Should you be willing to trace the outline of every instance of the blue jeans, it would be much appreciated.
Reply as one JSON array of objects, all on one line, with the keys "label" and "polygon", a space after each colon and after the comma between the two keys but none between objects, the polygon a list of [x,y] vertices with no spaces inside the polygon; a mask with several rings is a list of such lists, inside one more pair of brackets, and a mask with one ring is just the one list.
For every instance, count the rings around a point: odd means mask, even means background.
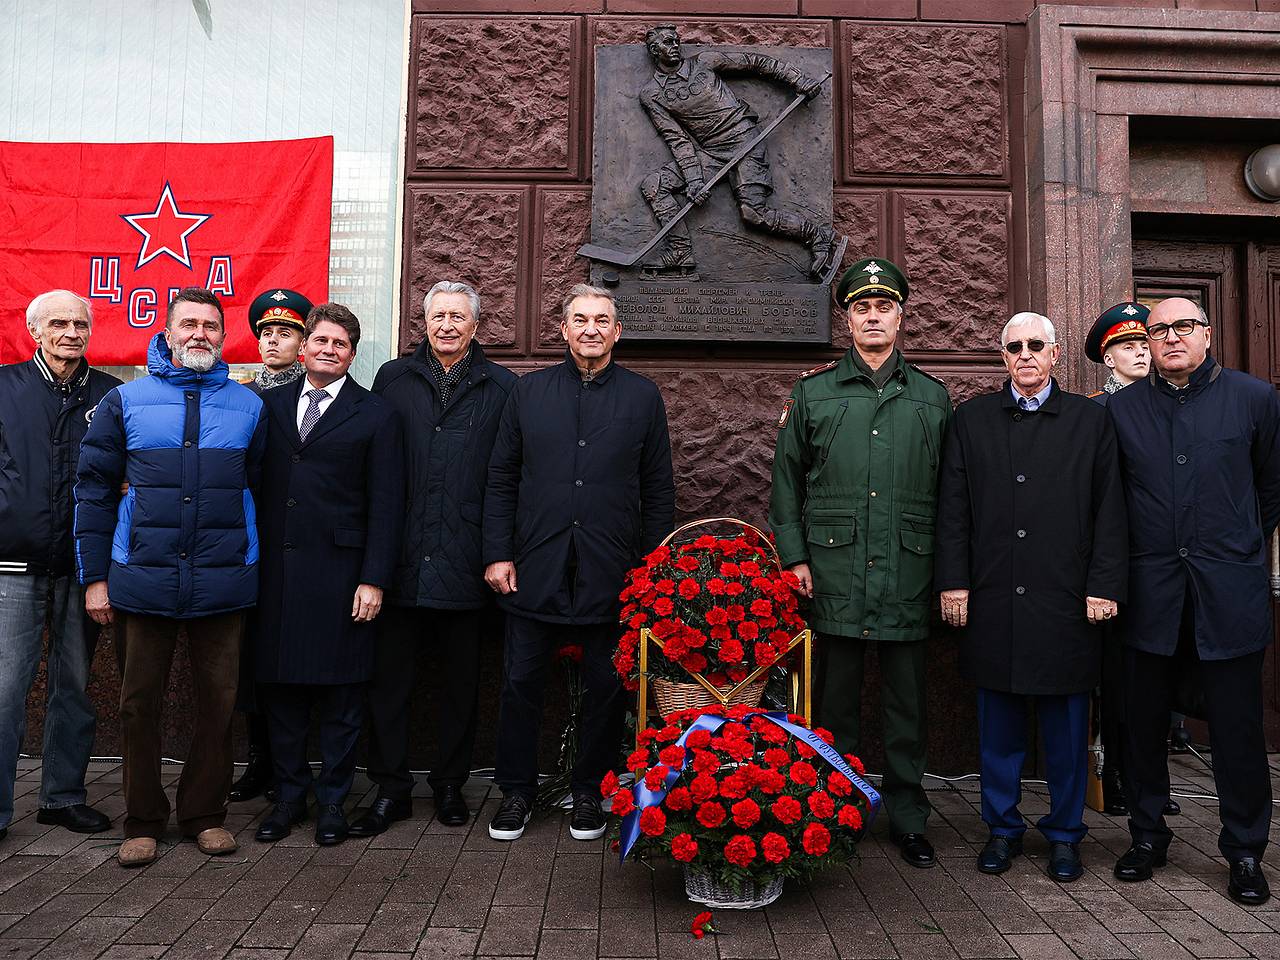
[{"label": "blue jeans", "polygon": [[1050,797],[1050,813],[1037,822],[1038,830],[1051,842],[1079,843],[1086,836],[1083,814],[1087,776],[1088,716],[1089,694],[1026,696],[978,688],[978,706],[980,732],[982,817],[994,836],[1021,837],[1027,828],[1018,807],[1021,795],[1021,774],[1027,749],[1026,732],[1029,707],[1034,704],[1045,749],[1045,767]]},{"label": "blue jeans", "polygon": [[41,809],[58,809],[86,802],[84,779],[94,739],[96,719],[94,708],[86,692],[98,629],[85,612],[84,591],[73,576],[0,575],[0,829],[13,819],[16,765],[25,735],[26,702],[41,661],[44,625],[49,618],[49,650],[47,668],[47,696],[43,733],[42,781],[39,799]]}]

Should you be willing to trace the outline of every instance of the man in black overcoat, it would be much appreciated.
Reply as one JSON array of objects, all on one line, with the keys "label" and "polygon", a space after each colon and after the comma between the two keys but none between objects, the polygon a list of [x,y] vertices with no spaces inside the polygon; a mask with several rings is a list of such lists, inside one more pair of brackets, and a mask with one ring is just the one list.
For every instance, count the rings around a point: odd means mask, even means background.
[{"label": "man in black overcoat", "polygon": [[262,395],[270,430],[260,496],[260,594],[253,651],[260,706],[267,715],[278,794],[277,804],[256,832],[258,841],[282,840],[306,815],[306,795],[313,785],[307,752],[307,735],[313,713],[319,720],[322,768],[314,784],[318,808],[316,843],[339,844],[349,833],[342,807],[352,783],[363,710],[364,684],[372,671],[375,625],[395,565],[403,521],[404,495],[403,442],[399,414],[347,375],[360,340],[359,322],[347,307],[323,303],[309,312],[303,346],[306,375],[291,386],[267,391]]},{"label": "man in black overcoat", "polygon": [[437,820],[448,826],[465,825],[470,814],[461,789],[470,774],[477,721],[482,616],[493,595],[482,578],[481,519],[488,463],[501,413],[517,376],[488,359],[476,338],[481,298],[471,286],[456,281],[439,281],[424,296],[426,338],[411,356],[390,360],[380,368],[372,390],[398,411],[406,428],[407,507],[400,556],[389,590],[375,649],[375,665],[368,688],[369,744],[368,774],[379,789],[374,803],[351,827],[352,836],[375,836],[411,814],[414,781],[409,768],[409,724],[418,652],[426,647],[437,675],[437,749],[428,778],[434,794]]},{"label": "man in black overcoat", "polygon": [[1280,517],[1280,399],[1272,385],[1219,365],[1209,353],[1212,331],[1199,305],[1179,297],[1157,303],[1146,322],[1154,369],[1149,377],[1112,396],[1108,408],[1118,437],[1130,520],[1132,586],[1125,630],[1125,787],[1129,803],[1132,846],[1115,864],[1115,876],[1128,882],[1150,879],[1153,867],[1163,866],[1172,835],[1161,813],[1170,785],[1164,746],[1174,685],[1183,662],[1193,663],[1204,694],[1222,826],[1218,847],[1230,865],[1228,893],[1236,901],[1253,906],[1269,899],[1269,887],[1261,869],[1272,812],[1270,775],[1263,732],[1263,659],[1273,636],[1267,545]]},{"label": "man in black overcoat", "polygon": [[493,839],[516,840],[523,834],[537,790],[537,743],[547,669],[555,644],[581,644],[584,691],[578,760],[572,773],[573,813],[570,835],[579,840],[594,840],[606,830],[598,784],[617,758],[622,736],[622,688],[611,661],[620,634],[618,597],[628,571],[670,531],[674,513],[674,485],[665,406],[656,383],[611,361],[621,330],[611,292],[583,284],[571,289],[564,302],[561,332],[569,347],[564,363],[522,376],[508,397],[491,458],[484,511],[483,544],[486,578],[507,614],[505,671],[500,710],[495,781],[504,797],[488,831]]},{"label": "man in black overcoat", "polygon": [[1048,874],[1057,881],[1073,881],[1083,873],[1077,846],[1087,832],[1082,819],[1087,778],[1088,699],[1099,678],[1100,635],[1094,624],[1111,621],[1125,597],[1128,554],[1125,513],[1114,434],[1103,408],[1084,397],[1063,392],[1051,375],[1059,353],[1052,322],[1036,313],[1020,313],[1007,323],[1001,337],[1002,356],[1011,377],[1000,390],[960,404],[948,432],[941,473],[934,577],[946,622],[966,629],[961,641],[961,672],[978,686],[983,818],[992,833],[977,862],[981,871],[1000,874],[1021,851],[1025,823],[1018,808],[1028,709],[1034,704],[1044,742],[1051,811],[1036,824],[1050,844]]}]

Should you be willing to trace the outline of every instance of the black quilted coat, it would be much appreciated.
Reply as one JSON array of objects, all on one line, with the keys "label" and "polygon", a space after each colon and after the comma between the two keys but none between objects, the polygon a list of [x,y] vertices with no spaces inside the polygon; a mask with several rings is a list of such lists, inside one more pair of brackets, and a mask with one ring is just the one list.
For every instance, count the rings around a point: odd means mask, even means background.
[{"label": "black quilted coat", "polygon": [[453,391],[447,404],[442,405],[426,359],[429,346],[425,340],[413,355],[387,362],[379,371],[372,389],[400,412],[404,425],[407,475],[406,522],[400,558],[386,598],[392,605],[452,610],[477,609],[487,604],[493,595],[484,582],[481,555],[481,528],[488,461],[504,405],[517,377],[512,372],[486,358],[480,345],[473,341],[471,365],[466,377]]}]

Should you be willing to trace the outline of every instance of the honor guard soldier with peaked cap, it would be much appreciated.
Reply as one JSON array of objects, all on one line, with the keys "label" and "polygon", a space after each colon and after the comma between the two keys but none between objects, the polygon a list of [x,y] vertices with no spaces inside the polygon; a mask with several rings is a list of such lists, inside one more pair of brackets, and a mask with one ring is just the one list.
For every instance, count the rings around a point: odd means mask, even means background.
[{"label": "honor guard soldier with peaked cap", "polygon": [[[270,288],[254,298],[247,312],[247,319],[258,343],[263,366],[245,386],[260,395],[267,390],[296,382],[305,371],[298,358],[303,341],[306,318],[312,308],[311,300],[288,288]],[[241,656],[242,671],[236,707],[246,715],[248,733],[248,753],[246,766],[242,774],[231,786],[229,798],[232,802],[243,802],[264,794],[274,802],[273,768],[265,714],[257,710],[250,635]]]},{"label": "honor guard soldier with peaked cap", "polygon": [[1129,384],[1146,376],[1149,370],[1150,352],[1147,342],[1146,321],[1149,314],[1148,308],[1134,301],[1126,301],[1113,306],[1098,317],[1086,338],[1085,347],[1086,355],[1092,362],[1105,365],[1108,369],[1108,378],[1100,391],[1088,395],[1105,406],[1108,397]]},{"label": "honor guard soldier with peaked cap", "polygon": [[[303,339],[306,320],[313,306],[310,300],[298,292],[285,288],[272,288],[258,295],[251,304],[246,316],[257,340],[264,366],[247,385],[257,393],[276,387],[291,384],[301,377],[304,368],[298,358]],[[232,799],[249,799],[251,795]]]},{"label": "honor guard soldier with peaked cap", "polygon": [[907,277],[890,261],[874,258],[858,261],[844,273],[836,288],[854,343],[842,358],[803,374],[785,403],[778,424],[769,518],[783,565],[798,577],[802,593],[812,598],[808,620],[821,639],[816,721],[833,732],[840,752],[858,752],[865,651],[870,642],[877,644],[881,674],[886,766],[882,789],[893,837],[907,863],[919,867],[934,866],[934,852],[924,832],[931,806],[921,785],[926,751],[925,687],[939,460],[951,404],[945,385],[907,362],[895,346],[908,293]]},{"label": "honor guard soldier with peaked cap", "polygon": [[[1088,394],[1089,398],[1105,406],[1112,395],[1130,384],[1147,376],[1150,365],[1150,350],[1147,341],[1146,322],[1150,309],[1135,301],[1124,301],[1109,308],[1098,317],[1086,337],[1085,352],[1089,360],[1108,367],[1108,376],[1101,390]],[[1101,777],[1103,812],[1111,816],[1125,816],[1128,812],[1123,786],[1123,729],[1124,715],[1122,642],[1114,623],[1100,627],[1103,633],[1100,696],[1098,703],[1098,729],[1103,751],[1103,766]],[[1163,812],[1167,815],[1180,813],[1180,805],[1169,799]]]},{"label": "honor guard soldier with peaked cap", "polygon": [[295,327],[299,331],[304,330],[307,316],[313,306],[312,302],[302,294],[290,289],[280,288],[273,288],[258,295],[251,304],[248,313],[249,323],[256,337],[260,337],[263,326],[278,324]]}]

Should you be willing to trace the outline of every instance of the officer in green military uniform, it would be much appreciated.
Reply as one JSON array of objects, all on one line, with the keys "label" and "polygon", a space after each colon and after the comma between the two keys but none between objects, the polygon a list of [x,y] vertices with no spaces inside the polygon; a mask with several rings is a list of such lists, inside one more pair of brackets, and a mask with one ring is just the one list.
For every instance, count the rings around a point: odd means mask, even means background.
[{"label": "officer in green military uniform", "polygon": [[940,450],[952,407],[945,385],[906,361],[895,345],[908,293],[907,277],[890,261],[875,258],[858,261],[843,274],[837,289],[838,302],[846,308],[854,346],[840,359],[802,374],[785,404],[778,423],[769,519],[783,564],[799,578],[802,592],[812,598],[807,619],[819,637],[819,669],[817,677],[817,722],[832,731],[841,752],[857,752],[860,746],[860,710],[866,646],[876,642],[881,673],[886,766],[881,790],[893,838],[907,863],[921,868],[935,865],[934,851],[924,832],[931,807],[922,786],[926,748],[925,676],[932,593],[933,552]]}]

